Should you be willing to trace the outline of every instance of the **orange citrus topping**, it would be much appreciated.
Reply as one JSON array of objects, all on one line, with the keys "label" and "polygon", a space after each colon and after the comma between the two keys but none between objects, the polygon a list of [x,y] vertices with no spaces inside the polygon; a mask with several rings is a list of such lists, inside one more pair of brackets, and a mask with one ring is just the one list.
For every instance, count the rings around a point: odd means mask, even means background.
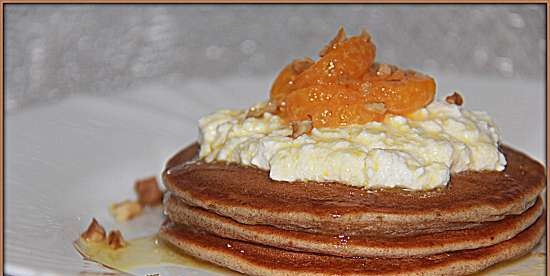
[{"label": "orange citrus topping", "polygon": [[281,102],[288,93],[289,91],[293,90],[293,84],[297,76],[312,65],[314,64],[314,61],[308,58],[301,60],[295,60],[290,64],[283,68],[274,82],[271,89],[271,99],[277,102]]},{"label": "orange citrus topping", "polygon": [[384,119],[384,111],[372,106],[366,104],[364,95],[361,91],[348,88],[344,86],[336,85],[313,85],[290,92],[285,99],[285,105],[281,108],[281,112],[287,121],[298,121],[311,120],[314,126],[329,126],[333,127],[351,124],[364,124],[371,121]]},{"label": "orange citrus topping", "polygon": [[352,80],[360,79],[363,75],[374,62],[375,50],[374,44],[370,40],[370,36],[363,34],[362,35],[350,38],[335,44],[329,49],[325,51],[324,55],[314,64],[298,76],[294,82],[294,90],[316,84],[345,84]]},{"label": "orange citrus topping", "polygon": [[[376,73],[370,74],[365,74],[362,81],[359,85],[359,89],[365,94],[367,102],[376,102],[383,103],[389,113],[403,115],[413,112],[427,105],[432,101],[435,94],[435,81],[430,77],[411,70],[402,70],[394,66],[376,64],[373,68]],[[385,69],[380,70],[380,67],[388,67],[391,69]]]},{"label": "orange citrus topping", "polygon": [[308,120],[313,121],[313,127],[336,127],[351,124],[364,124],[369,122],[382,120],[386,114],[397,114],[404,115],[415,111],[429,104],[433,99],[435,92],[435,81],[428,76],[409,70],[405,71],[391,65],[374,63],[376,49],[368,33],[364,32],[358,36],[347,38],[344,30],[340,29],[337,35],[320,53],[321,58],[316,62],[310,59],[296,60],[284,68],[274,82],[271,91],[270,100],[278,105],[278,115],[289,122]]}]

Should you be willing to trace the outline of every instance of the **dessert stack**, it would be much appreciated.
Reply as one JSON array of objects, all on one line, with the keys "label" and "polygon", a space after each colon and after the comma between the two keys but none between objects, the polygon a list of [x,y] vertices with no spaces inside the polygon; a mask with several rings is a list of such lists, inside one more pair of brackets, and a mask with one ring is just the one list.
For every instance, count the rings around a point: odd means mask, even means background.
[{"label": "dessert stack", "polygon": [[428,190],[408,190],[397,188],[371,190],[332,182],[289,182],[272,180],[267,171],[235,164],[195,161],[199,149],[198,145],[191,145],[170,159],[163,174],[165,184],[169,191],[165,206],[168,218],[160,231],[160,236],[188,254],[248,275],[462,275],[477,272],[497,263],[525,255],[539,242],[545,230],[544,208],[540,194],[545,186],[545,175],[543,166],[521,153],[505,146],[500,147],[508,163],[504,171],[468,171],[452,174],[447,187]]},{"label": "dessert stack", "polygon": [[545,186],[545,167],[524,154],[501,144],[500,135],[488,113],[462,110],[463,98],[456,92],[442,102],[434,101],[436,84],[433,78],[422,73],[375,61],[376,47],[367,31],[349,38],[341,28],[337,34],[321,52],[317,61],[308,58],[293,61],[282,70],[273,83],[269,100],[247,110],[220,110],[199,120],[199,143],[184,149],[169,160],[163,173],[164,183],[169,192],[165,204],[167,220],[160,230],[160,237],[192,256],[250,275],[459,275],[475,273],[497,263],[524,255],[538,243],[545,230],[544,208],[540,195]]}]

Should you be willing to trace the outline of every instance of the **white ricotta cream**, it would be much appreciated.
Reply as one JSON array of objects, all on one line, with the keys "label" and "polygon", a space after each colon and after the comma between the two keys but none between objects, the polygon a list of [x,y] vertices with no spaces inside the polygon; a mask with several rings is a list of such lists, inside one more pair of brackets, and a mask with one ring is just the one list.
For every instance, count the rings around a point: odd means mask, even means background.
[{"label": "white ricotta cream", "polygon": [[377,188],[397,186],[410,189],[428,189],[447,185],[451,174],[467,170],[503,170],[506,164],[505,156],[498,149],[500,138],[492,119],[485,112],[466,111],[461,107],[443,102],[435,102],[407,116],[388,115],[383,122],[373,122],[363,125],[353,125],[336,128],[314,128],[311,132],[292,139],[292,128],[279,117],[268,113],[258,118],[246,118],[246,110],[222,110],[200,119],[200,158],[206,162],[224,161],[268,170],[272,179],[282,181],[334,181],[350,185]]}]

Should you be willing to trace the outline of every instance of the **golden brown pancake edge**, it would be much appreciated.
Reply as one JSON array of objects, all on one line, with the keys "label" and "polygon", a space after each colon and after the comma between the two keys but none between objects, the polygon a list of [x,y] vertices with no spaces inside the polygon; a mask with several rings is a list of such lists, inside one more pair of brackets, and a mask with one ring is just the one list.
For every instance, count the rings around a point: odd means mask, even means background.
[{"label": "golden brown pancake edge", "polygon": [[220,237],[238,240],[290,250],[348,257],[404,257],[430,255],[446,252],[490,246],[513,237],[534,223],[542,213],[544,209],[542,199],[538,199],[536,204],[521,215],[511,215],[499,221],[493,222],[486,222],[474,228],[403,237],[387,236],[355,236],[314,234],[305,232],[289,231],[266,225],[248,225],[239,223],[229,218],[220,216],[200,208],[188,206],[174,196],[170,196],[166,203],[166,213],[171,221],[178,224],[184,224]]},{"label": "golden brown pancake edge", "polygon": [[[534,204],[536,198],[544,187],[544,167],[524,154],[505,146],[501,147],[509,162],[504,172],[466,172],[452,175],[450,183],[447,188],[428,191],[382,190],[375,191],[334,183],[294,182],[283,182],[270,180],[267,172],[255,168],[221,163],[206,164],[199,162],[185,163],[197,155],[198,146],[194,144],[181,151],[168,161],[163,177],[166,187],[187,204],[208,210],[246,224],[266,224],[284,229],[329,234],[347,234],[351,235],[377,233],[399,235],[408,235],[474,227],[485,221],[497,221],[510,214],[520,214]],[[414,225],[416,231],[411,233],[406,225]]]},{"label": "golden brown pancake edge", "polygon": [[160,237],[180,248],[183,252],[204,260],[250,275],[314,275],[318,276],[325,275],[461,275],[470,274],[484,269],[499,262],[519,257],[528,253],[539,241],[544,233],[546,216],[544,214],[531,226],[511,239],[492,246],[419,257],[395,259],[377,258],[349,258],[288,251],[219,237],[184,226],[166,222],[161,228],[159,233]]}]

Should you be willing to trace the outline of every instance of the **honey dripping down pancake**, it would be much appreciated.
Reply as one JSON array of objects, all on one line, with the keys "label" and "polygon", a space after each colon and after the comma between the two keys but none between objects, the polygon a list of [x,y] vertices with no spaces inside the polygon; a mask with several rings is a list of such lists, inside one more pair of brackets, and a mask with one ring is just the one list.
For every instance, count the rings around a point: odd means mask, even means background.
[{"label": "honey dripping down pancake", "polygon": [[199,120],[199,142],[185,148],[168,160],[162,175],[168,194],[165,198],[166,219],[158,236],[192,256],[239,272],[254,275],[461,275],[474,273],[500,262],[525,255],[539,242],[545,230],[544,204],[540,196],[545,187],[545,169],[541,164],[513,148],[501,144],[501,137],[491,118],[486,113],[462,110],[462,96],[455,93],[443,102],[435,101],[435,81],[430,76],[375,61],[376,48],[368,32],[349,38],[341,28],[336,36],[320,53],[317,61],[307,58],[294,61],[284,67],[272,85],[269,100],[246,110],[220,110]]}]

